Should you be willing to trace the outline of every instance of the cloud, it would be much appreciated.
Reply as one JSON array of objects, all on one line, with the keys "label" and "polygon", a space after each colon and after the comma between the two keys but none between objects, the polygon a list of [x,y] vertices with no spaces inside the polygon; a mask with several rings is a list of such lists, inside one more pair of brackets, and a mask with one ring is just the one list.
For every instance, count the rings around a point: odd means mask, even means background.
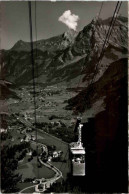
[{"label": "cloud", "polygon": [[75,32],[78,25],[79,16],[74,14],[72,14],[70,10],[68,10],[66,11],[59,17],[58,21],[59,21],[67,25],[69,28],[74,30]]}]

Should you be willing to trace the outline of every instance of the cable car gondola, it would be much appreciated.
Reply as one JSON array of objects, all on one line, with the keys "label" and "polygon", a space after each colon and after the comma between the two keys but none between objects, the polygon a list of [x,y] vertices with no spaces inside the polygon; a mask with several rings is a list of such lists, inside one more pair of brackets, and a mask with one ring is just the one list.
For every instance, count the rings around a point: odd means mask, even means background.
[{"label": "cable car gondola", "polygon": [[70,143],[70,147],[71,163],[72,175],[75,176],[85,176],[85,148],[83,146],[81,139],[81,130],[83,126],[80,122],[80,120],[81,119],[77,118],[77,122],[76,127],[78,130],[78,140],[79,141]]}]

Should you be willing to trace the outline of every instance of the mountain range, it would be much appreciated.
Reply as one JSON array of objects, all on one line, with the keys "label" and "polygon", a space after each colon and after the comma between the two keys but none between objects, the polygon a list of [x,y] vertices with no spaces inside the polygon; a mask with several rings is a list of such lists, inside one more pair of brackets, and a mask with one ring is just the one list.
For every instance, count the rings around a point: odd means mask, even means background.
[{"label": "mountain range", "polygon": [[[40,84],[51,85],[58,84],[59,87],[63,85],[69,88],[78,89],[79,87],[82,93],[91,85],[92,85],[96,82],[103,85],[102,80],[107,79],[108,82],[107,73],[112,68],[117,68],[117,65],[114,65],[127,58],[128,48],[127,40],[128,38],[127,32],[128,28],[127,23],[127,18],[120,16],[116,19],[116,21],[114,25],[108,42],[104,51],[104,54],[101,56],[101,53],[106,36],[111,22],[111,18],[105,19],[106,20],[98,19],[94,19],[79,32],[76,32],[70,29],[66,32],[60,35],[44,40],[40,40],[33,42],[33,49],[35,68],[35,81]],[[31,51],[30,43],[19,40],[11,49],[7,50],[2,50],[3,61],[6,76],[6,80],[13,82],[17,86],[32,83],[32,75],[31,54],[30,49]],[[119,76],[117,73],[110,78],[111,82],[115,75],[119,80]],[[97,63],[101,58],[101,63]],[[126,62],[122,64],[126,67]],[[111,76],[111,73],[108,74]]]}]

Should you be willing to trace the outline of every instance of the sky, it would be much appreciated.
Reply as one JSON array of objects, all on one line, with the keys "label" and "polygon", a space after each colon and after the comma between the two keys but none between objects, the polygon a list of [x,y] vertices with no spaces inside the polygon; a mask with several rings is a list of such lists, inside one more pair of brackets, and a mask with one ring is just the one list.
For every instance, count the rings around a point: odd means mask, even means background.
[{"label": "sky", "polygon": [[[37,34],[37,38],[38,40],[42,39],[46,39],[63,33],[69,29],[63,22],[59,21],[59,18],[65,11],[70,10],[71,13],[79,17],[77,28],[76,30],[78,31],[82,30],[84,26],[85,26],[96,16],[100,9],[102,2],[85,2],[79,1],[81,2],[71,1],[67,2],[63,1],[62,2],[36,1],[36,12]],[[1,49],[9,49],[19,40],[21,40],[29,42],[30,40],[29,22],[28,3],[27,1],[2,1],[1,4],[1,32]],[[100,16],[103,19],[107,18],[113,15],[113,11],[115,10],[116,2],[107,1],[109,2],[104,2],[102,10]],[[36,38],[35,33],[35,2],[32,2],[32,11],[33,33],[33,40],[37,39]],[[127,17],[127,2],[123,2],[119,13],[122,15]]]}]

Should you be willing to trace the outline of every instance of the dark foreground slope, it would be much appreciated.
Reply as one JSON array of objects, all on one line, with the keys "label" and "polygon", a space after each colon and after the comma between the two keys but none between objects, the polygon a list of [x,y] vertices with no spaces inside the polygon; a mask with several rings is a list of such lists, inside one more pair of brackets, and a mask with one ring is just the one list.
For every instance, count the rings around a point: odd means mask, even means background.
[{"label": "dark foreground slope", "polygon": [[[105,95],[105,109],[97,114],[93,117],[88,119],[88,122],[84,123],[82,134],[83,143],[86,149],[86,176],[82,177],[73,177],[70,175],[67,181],[62,184],[62,186],[57,187],[58,185],[53,186],[52,191],[70,192],[81,193],[79,192],[102,193],[117,193],[128,192],[128,143],[127,120],[127,59],[122,59],[114,63],[113,63],[98,82],[94,83],[94,93],[90,94],[90,99],[92,103],[97,98],[101,96]],[[86,114],[87,110],[81,109],[86,105],[82,95],[77,95],[79,96],[73,99],[72,98],[74,106],[76,104],[78,108],[76,110],[80,110]],[[93,92],[93,89],[90,91]]]},{"label": "dark foreground slope", "polygon": [[[127,120],[127,71],[127,61],[124,60],[117,64],[117,75],[124,74],[120,79],[117,79],[114,74],[111,84],[106,83],[106,89],[107,95],[105,101],[105,110],[99,113],[90,121],[84,127],[84,132],[86,140],[84,138],[84,143],[86,147],[87,153],[86,159],[87,163],[87,190],[95,192],[127,192],[128,180],[128,143]],[[113,72],[113,68],[109,69]],[[122,69],[121,66],[125,66]]]},{"label": "dark foreground slope", "polygon": [[[127,59],[122,59],[111,65],[100,80],[95,83],[90,95],[90,104],[92,104],[94,100],[102,96],[106,96],[104,101],[105,105],[105,110],[99,113],[94,117],[89,119],[87,123],[84,123],[83,132],[82,136],[84,145],[86,148],[86,177],[82,178],[82,183],[76,178],[72,179],[72,184],[75,184],[84,191],[93,192],[127,192],[128,186],[128,146],[127,115]],[[76,110],[80,108],[83,112],[82,107],[86,106],[84,99],[81,99],[86,97],[82,95],[76,97],[73,101],[78,107]],[[85,107],[85,115],[88,108]],[[87,92],[85,91],[83,94]],[[77,102],[77,98],[79,101]],[[81,104],[77,103],[81,102]]]}]

